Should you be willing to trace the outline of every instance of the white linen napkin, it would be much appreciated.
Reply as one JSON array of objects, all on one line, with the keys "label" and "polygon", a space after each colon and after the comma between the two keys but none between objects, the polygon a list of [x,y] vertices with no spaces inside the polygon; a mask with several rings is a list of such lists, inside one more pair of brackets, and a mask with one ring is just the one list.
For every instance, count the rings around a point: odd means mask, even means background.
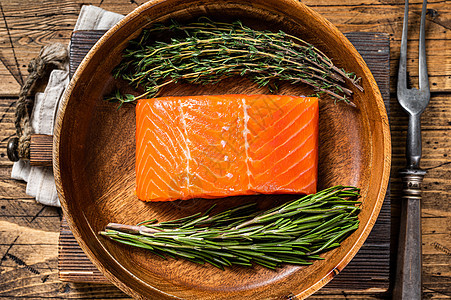
[{"label": "white linen napkin", "polygon": [[[41,134],[52,135],[54,124],[62,95],[69,82],[69,71],[67,65],[66,70],[55,70],[51,72],[48,83],[43,93],[36,93],[34,105],[31,115],[31,124],[34,133]],[[37,202],[45,205],[56,206],[60,206],[53,175],[53,171],[51,167],[31,167],[28,162],[21,160],[13,164],[11,176],[13,179],[22,180],[27,182],[26,193],[35,198]],[[82,30],[107,30],[117,23],[124,16],[119,14],[107,11],[95,6],[90,5],[82,7],[73,31]]]}]

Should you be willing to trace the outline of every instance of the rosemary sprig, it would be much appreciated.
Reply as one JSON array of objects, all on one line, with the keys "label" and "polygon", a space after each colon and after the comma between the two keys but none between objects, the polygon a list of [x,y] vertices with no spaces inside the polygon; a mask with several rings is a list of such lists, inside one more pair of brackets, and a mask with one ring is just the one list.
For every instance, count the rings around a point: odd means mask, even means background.
[{"label": "rosemary sprig", "polygon": [[273,269],[284,263],[305,265],[310,264],[312,259],[322,259],[318,254],[338,246],[352,232],[358,228],[359,222],[358,217],[360,201],[355,200],[360,196],[358,188],[345,186],[335,186],[265,211],[258,211],[255,204],[247,204],[213,215],[199,213],[176,220],[157,223],[153,220],[142,222],[136,226],[109,223],[100,234],[118,242],[147,249],[164,258],[164,254],[173,257],[181,257],[197,263],[209,263],[221,269],[227,266],[236,265],[250,266],[254,263]]},{"label": "rosemary sprig", "polygon": [[[123,55],[123,59],[113,72],[115,77],[127,81],[133,88],[142,88],[145,92],[140,95],[123,95],[118,91],[107,100],[123,103],[132,102],[140,98],[157,96],[164,86],[182,81],[198,84],[213,84],[232,76],[248,76],[260,86],[268,86],[272,92],[277,90],[277,81],[285,81],[294,84],[302,83],[313,87],[316,95],[327,94],[337,101],[344,101],[349,104],[354,105],[349,99],[353,92],[345,85],[350,84],[362,91],[358,78],[352,73],[348,73],[336,67],[326,55],[315,47],[299,38],[283,32],[258,31],[245,26],[239,21],[231,23],[215,22],[203,17],[197,22],[183,25],[174,21],[169,25],[158,24],[149,29],[143,31],[140,37],[130,42]],[[172,35],[170,41],[155,40],[155,34]]]}]

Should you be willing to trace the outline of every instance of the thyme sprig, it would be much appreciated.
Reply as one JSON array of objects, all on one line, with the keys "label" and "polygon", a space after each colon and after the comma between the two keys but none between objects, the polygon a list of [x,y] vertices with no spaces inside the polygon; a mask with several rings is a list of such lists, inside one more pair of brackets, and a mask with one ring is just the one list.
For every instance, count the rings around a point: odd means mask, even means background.
[{"label": "thyme sprig", "polygon": [[[169,25],[158,24],[144,31],[139,38],[132,40],[124,51],[123,59],[113,72],[114,77],[126,80],[133,88],[142,88],[145,92],[137,96],[118,92],[108,99],[122,103],[131,102],[141,98],[157,96],[164,86],[182,81],[198,84],[213,84],[232,76],[248,76],[261,87],[268,86],[271,91],[277,91],[277,81],[285,81],[295,84],[302,83],[313,87],[316,95],[327,94],[337,101],[343,101],[352,105],[350,98],[352,91],[345,85],[350,84],[363,91],[359,84],[360,78],[335,66],[329,58],[317,48],[297,37],[281,31],[275,32],[254,30],[245,26],[239,21],[231,23],[215,22],[203,17],[197,22],[183,25],[174,21]],[[169,41],[154,40],[156,34],[172,35]]]},{"label": "thyme sprig", "polygon": [[146,249],[160,256],[180,257],[199,264],[209,263],[221,269],[227,266],[236,265],[252,266],[253,263],[274,269],[285,263],[303,265],[311,264],[313,259],[322,259],[318,254],[339,246],[341,241],[358,228],[359,223],[358,216],[360,202],[356,199],[360,196],[358,188],[345,186],[335,186],[265,211],[258,211],[256,205],[252,203],[236,207],[214,215],[209,214],[213,207],[204,214],[199,213],[176,220],[157,223],[156,220],[145,221],[134,226],[111,223],[100,234],[121,243]]}]

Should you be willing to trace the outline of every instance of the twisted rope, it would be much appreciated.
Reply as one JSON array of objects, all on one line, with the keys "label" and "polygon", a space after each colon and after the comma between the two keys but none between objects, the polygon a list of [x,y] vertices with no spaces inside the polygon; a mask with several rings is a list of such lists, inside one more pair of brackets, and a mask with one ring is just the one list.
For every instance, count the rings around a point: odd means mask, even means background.
[{"label": "twisted rope", "polygon": [[17,102],[15,116],[15,122],[16,132],[19,139],[18,144],[18,149],[19,158],[24,159],[29,159],[30,155],[30,143],[31,135],[33,132],[30,120],[30,116],[34,101],[34,93],[37,86],[37,82],[49,75],[52,70],[57,69],[65,70],[66,68],[69,56],[68,55],[67,47],[59,43],[55,43],[46,46],[42,48],[38,56],[30,61],[28,68],[29,74],[19,93],[19,98]]}]

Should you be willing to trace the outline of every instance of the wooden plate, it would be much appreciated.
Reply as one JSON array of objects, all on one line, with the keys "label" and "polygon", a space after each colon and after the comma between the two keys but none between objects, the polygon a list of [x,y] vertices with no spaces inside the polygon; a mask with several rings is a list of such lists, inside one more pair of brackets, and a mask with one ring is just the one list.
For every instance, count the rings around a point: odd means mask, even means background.
[{"label": "wooden plate", "polygon": [[[389,177],[391,152],[388,121],[383,102],[374,79],[363,60],[348,40],[331,24],[309,8],[295,0],[239,0],[227,1],[205,0],[200,1],[156,0],[140,6],[104,35],[88,54],[76,72],[64,97],[55,130],[54,141],[54,171],[61,203],[71,229],[80,245],[92,261],[114,284],[133,297],[143,299],[183,298],[188,299],[231,299],[248,297],[252,299],[269,299],[293,296],[305,298],[323,286],[349,262],[363,244],[375,222],[384,198]],[[178,201],[162,203],[143,203],[135,196],[135,113],[132,105],[117,110],[115,105],[103,101],[103,97],[114,89],[117,83],[110,74],[121,58],[121,53],[129,40],[138,36],[144,27],[173,18],[180,20],[191,20],[204,15],[223,20],[241,19],[247,25],[261,29],[283,30],[313,43],[330,57],[338,66],[355,72],[362,78],[363,92],[354,91],[355,108],[341,103],[336,105],[325,96],[320,102],[320,136],[319,189],[338,184],[355,185],[362,189],[364,205],[360,214],[361,226],[340,247],[323,255],[327,259],[306,267],[287,265],[274,272],[260,267],[250,268],[233,267],[222,271],[210,266],[200,266],[181,260],[170,259],[164,260],[145,251],[112,242],[98,235],[108,222],[132,224],[155,217],[162,221],[203,211],[216,202],[218,211],[245,201],[258,201],[261,206],[275,205],[289,198],[282,196],[231,197],[223,199]],[[165,88],[163,95],[228,94],[235,93],[268,93],[266,89],[260,89],[246,79],[233,78],[212,86],[195,86],[180,84]],[[305,95],[313,92],[304,86],[282,85],[279,94]]]}]

